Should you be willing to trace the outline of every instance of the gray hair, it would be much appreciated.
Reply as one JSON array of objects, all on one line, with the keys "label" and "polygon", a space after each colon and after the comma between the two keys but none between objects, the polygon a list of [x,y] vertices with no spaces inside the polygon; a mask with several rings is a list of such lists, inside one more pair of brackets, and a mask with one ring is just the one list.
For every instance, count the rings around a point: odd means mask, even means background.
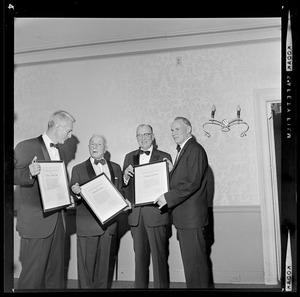
[{"label": "gray hair", "polygon": [[48,128],[50,128],[61,122],[65,122],[70,121],[74,123],[76,121],[74,117],[69,113],[65,111],[61,110],[54,112],[51,116],[48,122]]},{"label": "gray hair", "polygon": [[191,128],[191,132],[192,131],[192,127],[191,123],[188,119],[184,117],[179,116],[175,118],[174,121],[181,120],[188,126]]}]

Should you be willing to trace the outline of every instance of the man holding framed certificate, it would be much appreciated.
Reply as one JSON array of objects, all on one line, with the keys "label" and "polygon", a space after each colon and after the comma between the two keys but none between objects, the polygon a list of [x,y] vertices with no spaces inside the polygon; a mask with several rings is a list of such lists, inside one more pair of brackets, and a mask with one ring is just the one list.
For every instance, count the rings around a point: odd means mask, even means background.
[{"label": "man holding framed certificate", "polygon": [[[14,184],[20,186],[20,196],[17,209],[17,229],[21,238],[21,247],[20,256],[22,267],[21,273],[17,284],[18,289],[61,289],[65,288],[64,279],[64,251],[65,233],[64,214],[62,210],[68,202],[60,203],[61,199],[66,200],[70,199],[68,188],[68,184],[65,183],[65,162],[66,158],[58,148],[56,144],[63,144],[67,139],[71,137],[73,126],[75,119],[67,112],[61,110],[52,114],[48,122],[48,130],[39,137],[25,140],[17,144],[14,153]],[[51,205],[49,210],[45,209],[45,204],[42,198],[47,198]],[[47,164],[56,166],[45,169],[42,165]],[[62,185],[61,191],[57,191],[58,185]],[[40,182],[44,183],[45,187],[41,187]],[[42,191],[46,197],[41,197]],[[52,173],[43,175],[45,172]]]},{"label": "man holding framed certificate", "polygon": [[78,280],[80,289],[106,289],[110,288],[112,281],[114,265],[113,242],[112,243],[113,236],[116,236],[117,220],[116,214],[126,209],[128,206],[123,197],[122,184],[122,174],[120,165],[103,158],[107,148],[106,137],[99,135],[93,135],[90,139],[88,145],[90,156],[87,160],[73,167],[70,185],[76,205],[76,218],[77,250]]},{"label": "man holding framed certificate", "polygon": [[171,128],[172,136],[177,146],[178,153],[172,170],[170,173],[170,190],[157,198],[154,202],[160,208],[167,207],[171,212],[172,218],[172,222],[176,228],[182,257],[187,288],[207,288],[212,285],[210,281],[211,274],[207,248],[208,233],[207,227],[209,222],[208,207],[208,190],[207,186],[208,160],[207,155],[204,149],[196,140],[192,133],[192,126],[189,120],[184,117],[176,117],[172,123]]},{"label": "man holding framed certificate", "polygon": [[[171,156],[167,153],[159,150],[152,144],[155,139],[151,125],[142,124],[137,127],[136,133],[136,137],[139,149],[128,153],[125,157],[123,167],[123,174],[125,186],[125,196],[132,204],[132,210],[129,214],[128,219],[132,234],[135,254],[135,288],[148,288],[149,280],[150,252],[152,256],[154,288],[169,288],[168,246],[168,242],[170,234],[170,222],[168,212],[162,212],[151,202],[151,191],[156,187],[156,183],[162,181],[158,188],[162,189],[166,187],[166,162],[158,162],[167,159],[171,162]],[[139,181],[137,186],[135,179],[135,170],[139,170]],[[146,190],[150,194],[144,197],[141,193]],[[138,189],[138,194],[135,190]]]}]

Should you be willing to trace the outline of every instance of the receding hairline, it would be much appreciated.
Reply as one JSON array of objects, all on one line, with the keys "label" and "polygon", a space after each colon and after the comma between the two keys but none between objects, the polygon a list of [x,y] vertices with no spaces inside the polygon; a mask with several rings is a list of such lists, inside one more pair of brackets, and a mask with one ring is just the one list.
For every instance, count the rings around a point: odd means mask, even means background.
[{"label": "receding hairline", "polygon": [[186,125],[192,128],[191,122],[186,118],[181,116],[179,116],[175,118],[174,121],[182,120]]},{"label": "receding hairline", "polygon": [[151,131],[152,134],[153,132],[153,127],[152,129],[151,125],[147,124],[142,124],[138,125],[138,126],[136,130],[136,133],[139,129],[140,128],[145,127],[149,127]]}]

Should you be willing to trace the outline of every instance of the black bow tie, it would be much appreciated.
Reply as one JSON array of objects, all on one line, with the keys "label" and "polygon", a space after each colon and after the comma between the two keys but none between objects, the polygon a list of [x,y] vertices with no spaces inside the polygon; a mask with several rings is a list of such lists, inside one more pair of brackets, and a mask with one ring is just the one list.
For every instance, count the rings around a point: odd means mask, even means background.
[{"label": "black bow tie", "polygon": [[178,152],[179,153],[181,149],[180,145],[177,145],[176,149]]},{"label": "black bow tie", "polygon": [[140,154],[144,154],[145,153],[147,155],[151,154],[150,153],[150,151],[146,151],[140,150]]},{"label": "black bow tie", "polygon": [[50,147],[53,147],[57,149],[58,148],[58,144],[50,143]]},{"label": "black bow tie", "polygon": [[99,159],[101,160],[94,159],[94,164],[97,165],[100,163],[103,165],[105,165],[106,164],[106,160],[104,159]]}]

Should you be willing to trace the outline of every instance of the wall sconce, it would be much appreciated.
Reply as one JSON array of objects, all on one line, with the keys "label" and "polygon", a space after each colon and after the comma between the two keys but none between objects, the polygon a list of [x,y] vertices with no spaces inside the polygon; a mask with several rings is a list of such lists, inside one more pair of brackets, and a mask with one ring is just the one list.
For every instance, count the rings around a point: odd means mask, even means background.
[{"label": "wall sconce", "polygon": [[241,110],[240,106],[238,105],[236,111],[237,109],[237,118],[230,121],[226,120],[228,119],[224,119],[221,121],[215,120],[214,118],[216,110],[216,108],[214,104],[211,109],[211,119],[208,120],[210,121],[203,124],[203,128],[203,129],[205,133],[205,136],[209,137],[211,136],[204,128],[206,125],[211,124],[221,126],[221,131],[226,132],[230,131],[230,127],[234,125],[241,124],[243,124],[247,126],[246,130],[241,133],[240,135],[241,137],[246,136],[246,133],[249,129],[249,125],[240,118]]}]

